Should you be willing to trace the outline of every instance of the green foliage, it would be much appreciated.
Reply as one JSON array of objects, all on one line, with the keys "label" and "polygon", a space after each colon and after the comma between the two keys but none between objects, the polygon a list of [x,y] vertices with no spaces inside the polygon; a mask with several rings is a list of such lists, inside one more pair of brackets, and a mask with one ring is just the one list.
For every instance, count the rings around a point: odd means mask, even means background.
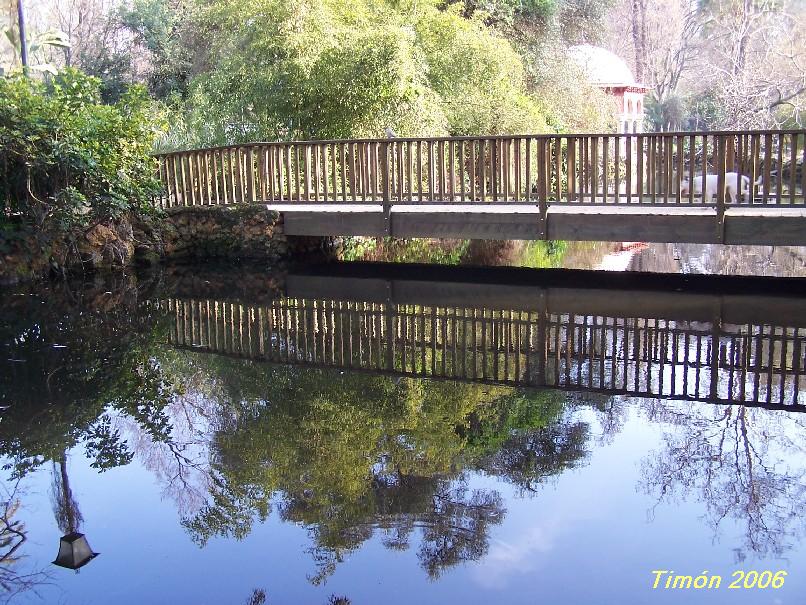
[{"label": "green foliage", "polygon": [[546,22],[555,15],[563,0],[463,0],[464,9],[467,14],[480,12],[492,22],[510,25],[519,20]]},{"label": "green foliage", "polygon": [[522,266],[534,268],[557,268],[561,266],[569,243],[565,241],[548,240],[550,241],[534,241],[528,242],[521,261]]},{"label": "green foliage", "polygon": [[657,100],[652,94],[646,97],[645,108],[645,112],[646,118],[651,126],[651,130],[655,132],[671,132],[683,130],[685,124],[687,109],[687,105],[684,99],[677,95],[672,95],[662,100]]},{"label": "green foliage", "polygon": [[[48,59],[48,50],[55,48],[67,48],[71,46],[68,35],[58,30],[48,30],[41,32],[29,31],[27,48],[28,52],[28,69],[33,72],[55,74],[58,70]],[[15,13],[10,25],[0,25],[0,71],[21,68],[21,43]],[[13,10],[16,14],[16,2]]]},{"label": "green foliage", "polygon": [[13,476],[24,475],[49,460],[59,460],[66,451],[82,443],[93,467],[103,470],[128,463],[133,453],[110,418],[118,412],[132,417],[154,441],[165,441],[172,430],[163,409],[177,390],[150,356],[155,343],[165,339],[166,331],[154,307],[131,308],[124,304],[114,304],[113,286],[102,284],[100,288],[72,291],[75,284],[60,284],[29,292],[0,291],[0,345],[4,351],[0,364],[0,406],[4,410],[0,428],[0,452]]},{"label": "green foliage", "polygon": [[607,31],[605,23],[607,12],[614,5],[614,0],[561,0],[558,15],[560,31],[564,40],[571,44],[588,43],[596,44],[602,41]]},{"label": "green foliage", "polygon": [[382,260],[386,262],[406,262],[410,263],[425,262],[454,265],[459,264],[470,246],[470,240],[439,240],[416,238],[410,239],[351,237],[345,239],[342,254],[343,260]]},{"label": "green foliage", "polygon": [[183,9],[183,3],[179,3],[177,8],[168,0],[134,0],[134,2],[123,4],[118,8],[116,17],[122,27],[132,33],[137,41],[150,55],[151,59],[147,82],[149,92],[159,100],[166,100],[175,95],[183,96],[186,92],[191,73],[193,50],[182,38],[181,23],[187,16]]},{"label": "green foliage", "polygon": [[688,103],[688,109],[689,115],[687,127],[691,130],[706,130],[714,126],[722,123],[725,119],[725,110],[720,101],[720,93],[707,89],[703,92],[692,96]]},{"label": "green foliage", "polygon": [[147,209],[158,186],[155,176],[155,161],[150,155],[154,132],[149,101],[143,88],[133,87],[114,106],[101,103],[99,80],[69,69],[44,82],[17,74],[0,80],[0,179],[5,221],[12,217],[17,224],[44,232],[68,232],[77,227],[85,227],[96,221],[115,217],[131,209]]},{"label": "green foliage", "polygon": [[379,137],[390,126],[398,135],[491,134],[548,130],[540,103],[530,94],[522,59],[509,41],[485,25],[481,18],[467,18],[454,6],[442,11],[436,1],[387,3],[370,0],[349,1],[233,0],[202,5],[195,27],[210,34],[211,46],[205,69],[192,81],[188,105],[170,136],[179,146],[263,139],[324,139],[336,137]]},{"label": "green foliage", "polygon": [[491,33],[479,19],[465,19],[456,11],[434,12],[416,24],[418,39],[427,63],[429,84],[441,97],[448,120],[449,130],[452,135],[501,134],[524,132],[545,132],[549,129],[537,103],[527,90],[522,59],[507,40]]}]

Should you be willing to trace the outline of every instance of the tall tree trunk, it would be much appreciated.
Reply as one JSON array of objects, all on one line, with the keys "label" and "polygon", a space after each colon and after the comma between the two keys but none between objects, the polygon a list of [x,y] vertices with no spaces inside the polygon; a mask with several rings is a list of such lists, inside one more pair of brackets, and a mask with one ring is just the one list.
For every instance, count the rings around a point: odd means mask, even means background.
[{"label": "tall tree trunk", "polygon": [[638,82],[642,82],[645,76],[646,52],[646,0],[632,0],[632,19],[631,19],[635,66],[635,76]]}]

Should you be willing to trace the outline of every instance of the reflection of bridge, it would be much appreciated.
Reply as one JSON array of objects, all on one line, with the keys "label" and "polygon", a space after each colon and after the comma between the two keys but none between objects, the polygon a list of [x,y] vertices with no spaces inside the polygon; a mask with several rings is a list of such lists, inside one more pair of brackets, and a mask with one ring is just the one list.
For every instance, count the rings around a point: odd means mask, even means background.
[{"label": "reflection of bridge", "polygon": [[[403,237],[681,242],[800,245],[806,243],[806,174],[803,169],[806,152],[806,130],[703,133],[535,135],[511,136],[256,143],[159,155],[159,176],[165,188],[159,202],[165,207],[253,203],[266,204],[282,213],[288,235],[388,235]],[[727,175],[739,173],[751,184],[743,195],[732,198]],[[713,186],[682,188],[682,177],[702,178],[712,174]]]},{"label": "reflection of bridge", "polygon": [[[426,278],[381,279],[357,276],[290,275],[287,282],[287,296],[261,303],[188,297],[170,299],[167,304],[177,320],[169,341],[180,347],[266,361],[423,377],[676,399],[795,408],[806,404],[802,389],[806,359],[806,299],[752,294],[715,294],[702,291],[579,288],[569,284],[523,285],[461,282],[461,272],[457,282],[431,281]],[[673,288],[685,282],[685,278],[665,277]]]}]

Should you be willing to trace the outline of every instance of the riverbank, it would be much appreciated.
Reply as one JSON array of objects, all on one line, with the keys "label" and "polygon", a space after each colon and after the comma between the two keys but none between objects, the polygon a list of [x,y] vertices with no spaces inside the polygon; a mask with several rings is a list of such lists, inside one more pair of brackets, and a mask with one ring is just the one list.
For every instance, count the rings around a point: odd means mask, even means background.
[{"label": "riverbank", "polygon": [[129,213],[117,219],[101,222],[79,232],[52,234],[38,232],[4,240],[0,249],[0,285],[45,277],[50,273],[71,273],[124,268],[135,265],[147,265],[167,261],[218,259],[230,261],[248,260],[277,264],[292,257],[329,256],[335,248],[333,238],[286,237],[280,214],[266,209],[264,205],[240,205],[236,206],[206,206],[174,208],[152,215]]}]

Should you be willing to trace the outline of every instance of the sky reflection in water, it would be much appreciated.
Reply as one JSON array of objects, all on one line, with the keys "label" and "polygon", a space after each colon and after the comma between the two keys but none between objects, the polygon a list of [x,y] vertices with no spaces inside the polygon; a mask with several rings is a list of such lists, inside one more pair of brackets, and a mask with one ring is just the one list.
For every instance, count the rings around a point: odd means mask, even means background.
[{"label": "sky reflection in water", "polygon": [[[168,344],[173,317],[149,302],[163,298],[165,278],[3,293],[0,450],[5,457],[6,553],[19,545],[4,561],[0,581],[15,603],[246,603],[262,589],[269,603],[326,603],[332,595],[346,596],[354,603],[524,603],[547,602],[612,603],[678,602],[801,603],[806,595],[804,519],[798,510],[806,491],[806,415],[762,409],[453,382],[261,363],[177,348]],[[79,528],[101,555],[77,574],[51,566],[61,534]],[[706,571],[726,577],[720,591],[651,591],[653,568],[694,575]],[[735,569],[788,570],[784,589],[727,590]]]}]

